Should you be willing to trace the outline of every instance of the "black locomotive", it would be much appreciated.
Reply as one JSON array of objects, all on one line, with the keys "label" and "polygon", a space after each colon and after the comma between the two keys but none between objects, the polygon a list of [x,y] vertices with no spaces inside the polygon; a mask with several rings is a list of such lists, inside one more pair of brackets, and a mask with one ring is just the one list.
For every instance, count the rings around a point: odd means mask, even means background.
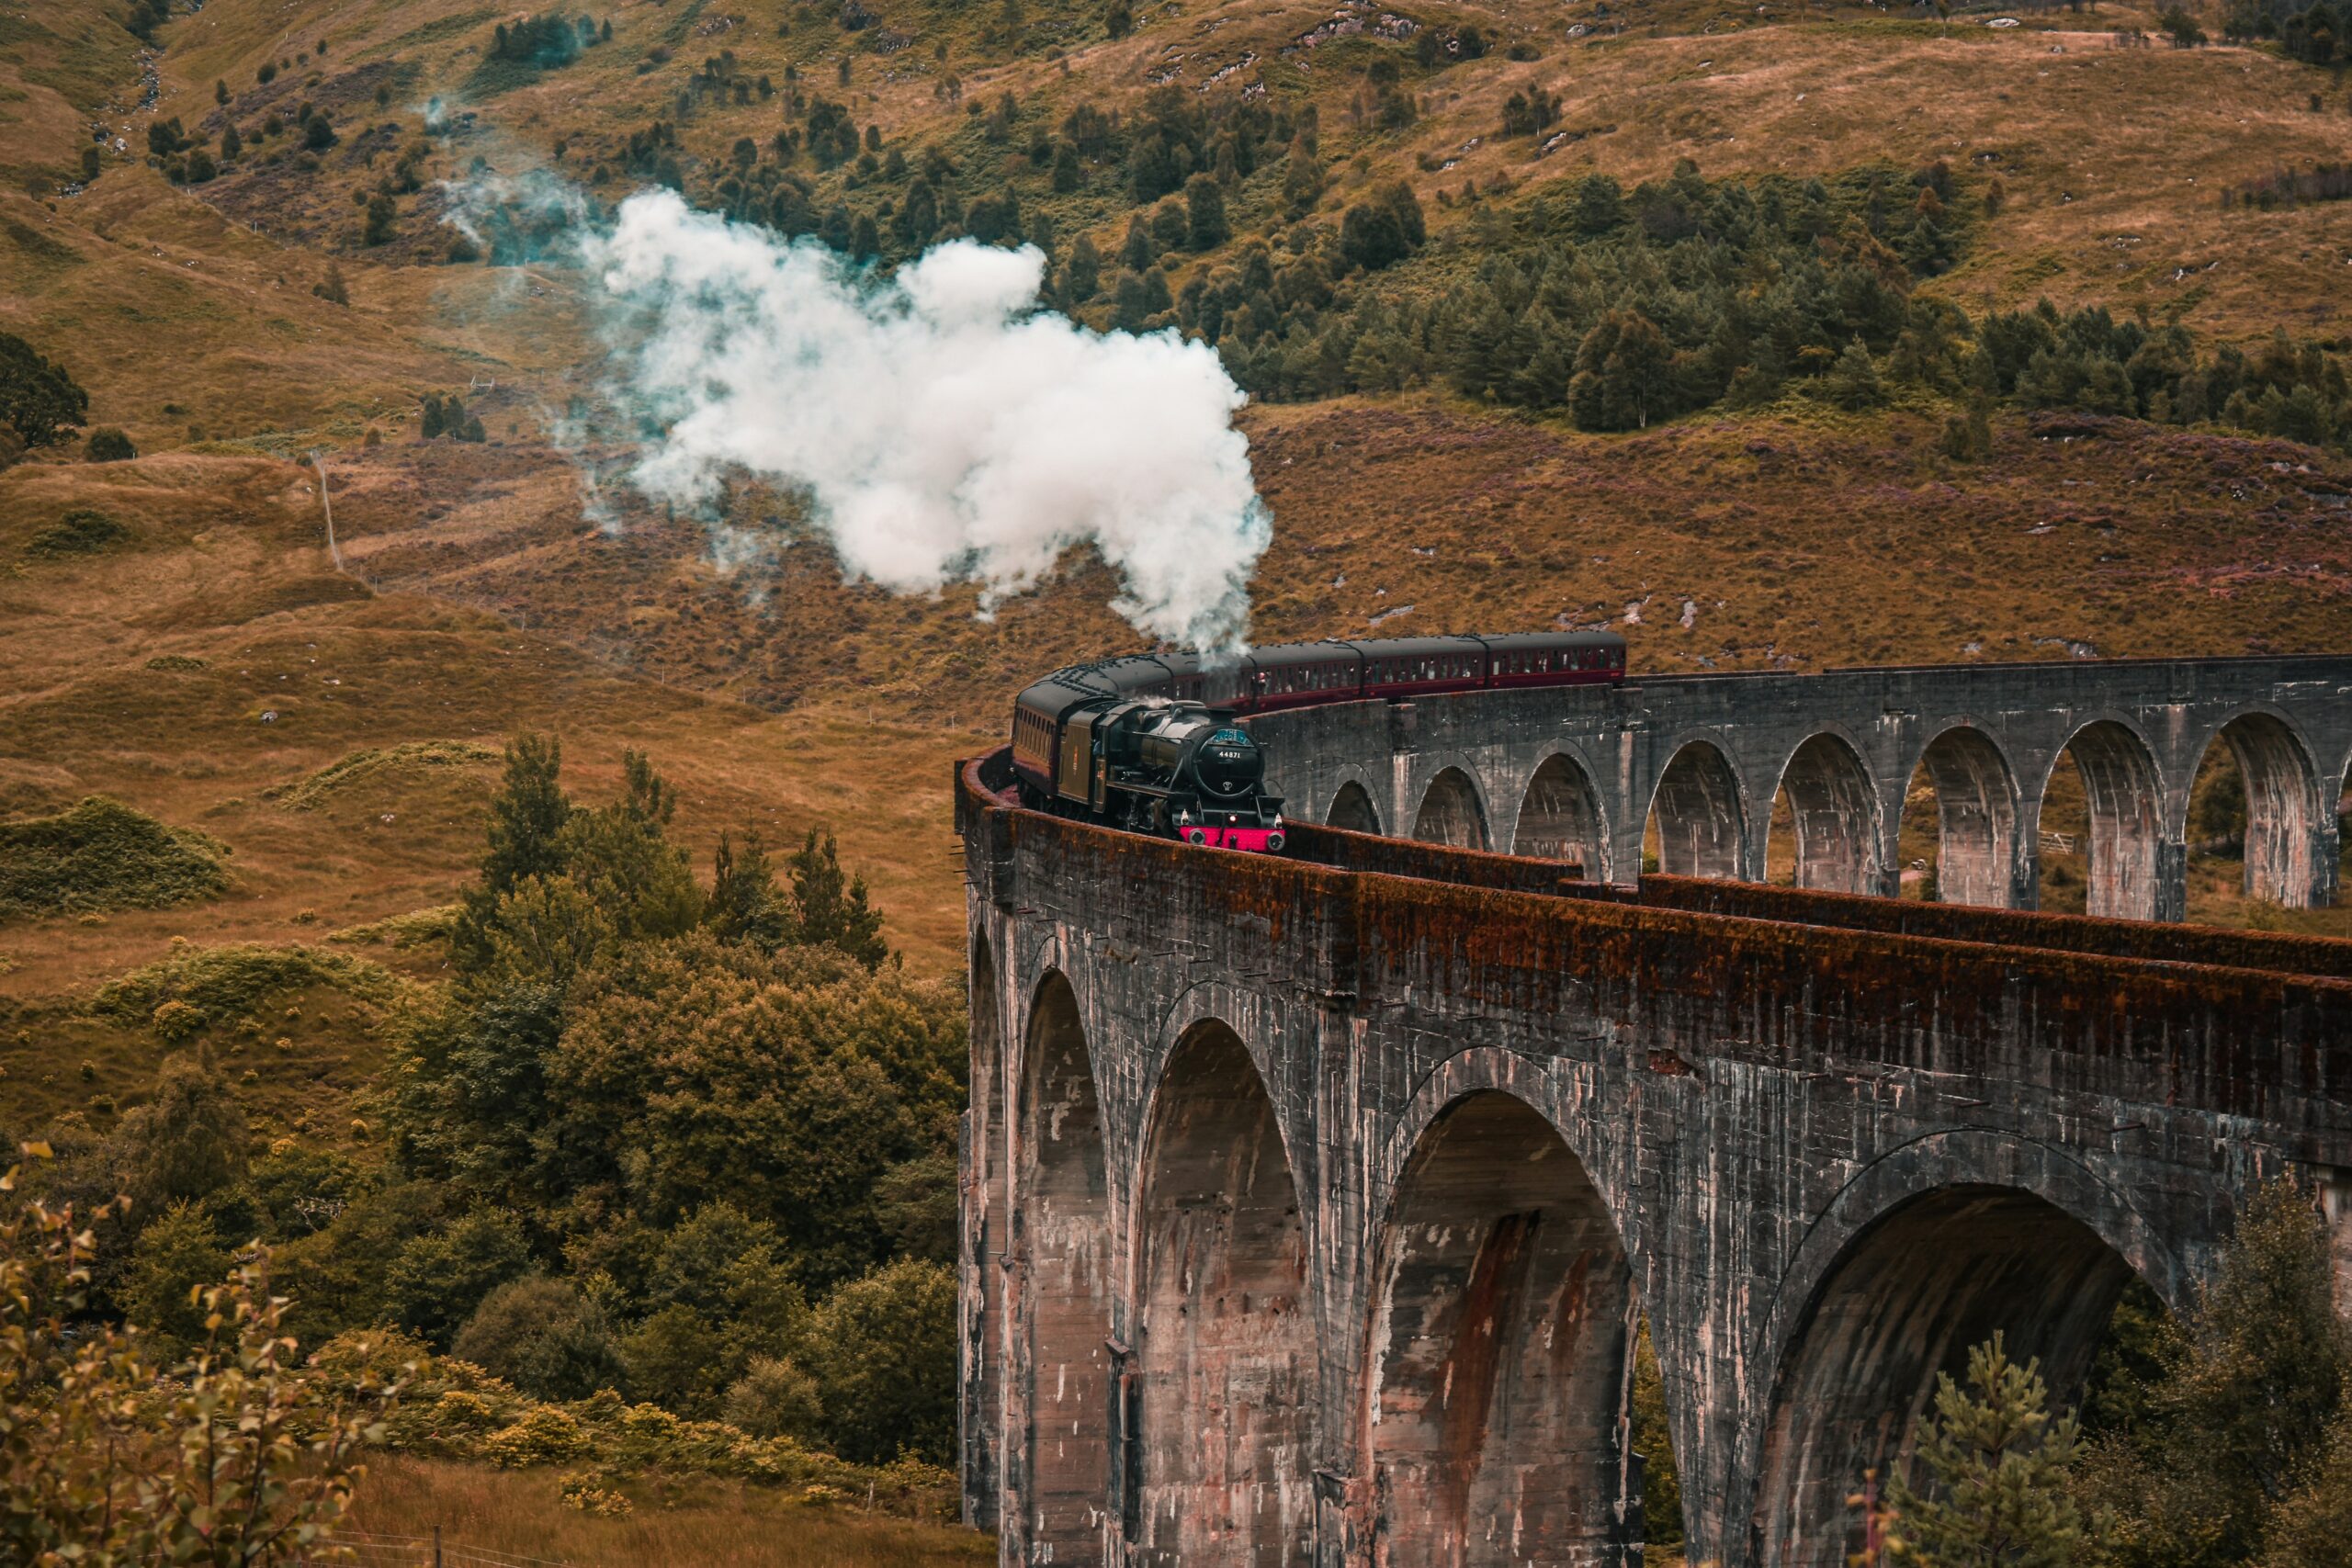
[{"label": "black locomotive", "polygon": [[1481,689],[1613,682],[1623,679],[1626,649],[1621,636],[1599,632],[1340,641],[1270,646],[1212,666],[1189,654],[1137,655],[1064,669],[1031,686],[1015,701],[1012,740],[1014,772],[1024,805],[1209,846],[1273,852],[1283,849],[1282,799],[1264,793],[1265,756],[1236,716],[1321,703],[1410,697]]}]

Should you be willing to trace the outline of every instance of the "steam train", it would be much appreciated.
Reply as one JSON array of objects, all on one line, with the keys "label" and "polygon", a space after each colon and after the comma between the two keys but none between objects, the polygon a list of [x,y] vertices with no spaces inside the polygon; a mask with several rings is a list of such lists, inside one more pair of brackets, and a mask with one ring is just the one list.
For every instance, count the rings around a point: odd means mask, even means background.
[{"label": "steam train", "polygon": [[1464,691],[1618,682],[1625,672],[1625,643],[1614,633],[1579,633],[1318,642],[1262,647],[1236,660],[1207,663],[1191,654],[1135,655],[1061,670],[1026,688],[1015,701],[1011,747],[1017,786],[1026,807],[1211,847],[1278,853],[1284,844],[1281,798],[1264,792],[1265,755],[1238,716],[1317,704],[1374,699],[1397,700]]}]

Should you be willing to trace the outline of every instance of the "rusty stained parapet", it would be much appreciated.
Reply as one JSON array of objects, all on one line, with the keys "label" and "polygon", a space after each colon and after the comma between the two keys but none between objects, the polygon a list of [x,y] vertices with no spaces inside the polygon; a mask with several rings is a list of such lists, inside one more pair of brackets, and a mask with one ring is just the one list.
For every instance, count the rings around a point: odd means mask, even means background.
[{"label": "rusty stained parapet", "polygon": [[[1022,1384],[1111,1348],[1124,1371],[1100,1472],[1133,1479],[1136,1432],[1174,1430],[1165,1402],[1192,1396],[1153,1380],[1152,1335],[1191,1310],[1181,1295],[1146,1306],[1141,1255],[1154,1256],[1155,1102],[1180,1040],[1204,1019],[1227,1025],[1250,1055],[1296,1190],[1321,1370],[1291,1438],[1261,1421],[1221,1511],[1227,1542],[1250,1540],[1254,1497],[1295,1499],[1311,1473],[1317,1568],[1374,1568],[1410,1491],[1398,1464],[1429,1478],[1506,1458],[1505,1423],[1457,1433],[1468,1413],[1429,1426],[1435,1451],[1381,1446],[1367,1408],[1431,1409],[1412,1369],[1431,1364],[1408,1325],[1481,1311],[1475,1245],[1429,1252],[1412,1313],[1391,1319],[1396,1224],[1428,1143],[1456,1108],[1502,1094],[1537,1113],[1623,1248],[1605,1248],[1616,1292],[1646,1316],[1660,1361],[1694,1555],[1749,1568],[1826,1568],[1845,1560],[1841,1498],[1931,1392],[1939,1356],[1996,1327],[2050,1366],[2074,1366],[2095,1301],[2068,1314],[2032,1310],[2075,1279],[2106,1292],[2134,1269],[2174,1301],[2211,1260],[2248,1184],[2284,1168],[2352,1172],[2352,987],[2337,944],[1651,879],[1636,890],[1559,883],[1559,865],[1302,827],[1284,858],[1199,851],[1016,808],[980,761],[957,773],[974,932],[1001,959],[1006,1089],[1020,1104],[1030,1004],[1048,972],[1067,976],[1099,1100],[1103,1228],[1069,1255],[1093,1258],[1108,1300],[1102,1322],[1070,1346],[1026,1345],[1012,1357],[1003,1421],[1032,1443],[1055,1393]],[[1892,1236],[1928,1258],[1949,1234],[1981,1286],[1905,1312],[1853,1376],[1829,1382],[1815,1304],[1837,1298],[1849,1323],[1912,1267],[1870,1239]],[[1012,1561],[1119,1561],[1136,1498],[1106,1491],[1099,1534],[1048,1539],[1012,1455],[1001,1516]],[[1639,1511],[1554,1474],[1551,1562],[1632,1562]],[[1202,1217],[1199,1290],[1229,1277],[1220,1219]],[[1266,1370],[1223,1362],[1203,1367],[1212,1409]],[[1607,1422],[1565,1432],[1561,1452],[1616,1453]],[[1500,1235],[1530,1201],[1453,1219]],[[1937,1193],[1946,1205],[1907,1230],[1881,1222]],[[1423,1190],[1410,1211],[1448,1235],[1448,1211]],[[1031,1285],[1018,1258],[1001,1278],[1018,1299]],[[1531,1369],[1497,1364],[1494,1387],[1514,1386]],[[1510,1311],[1557,1314],[1566,1303],[1528,1298]],[[1461,1562],[1500,1561],[1465,1539]],[[1035,1196],[1015,1187],[1012,1230]],[[1476,1506],[1458,1529],[1501,1515]]]}]

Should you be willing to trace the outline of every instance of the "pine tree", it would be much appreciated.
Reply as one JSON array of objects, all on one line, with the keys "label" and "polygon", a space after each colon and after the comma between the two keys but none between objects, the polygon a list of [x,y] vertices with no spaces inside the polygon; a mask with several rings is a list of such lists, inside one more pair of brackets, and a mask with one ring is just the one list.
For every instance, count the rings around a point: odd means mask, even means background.
[{"label": "pine tree", "polygon": [[482,863],[482,884],[493,896],[505,894],[527,877],[558,875],[565,866],[560,835],[574,808],[560,783],[560,746],[556,739],[527,732],[516,737],[505,750],[505,772],[500,791],[491,801],[487,852]]},{"label": "pine tree", "polygon": [[839,864],[835,839],[811,829],[803,849],[791,857],[792,893],[798,918],[798,941],[808,943],[831,943],[869,969],[877,968],[889,954],[881,936],[881,916],[870,907],[863,875],[846,879]]},{"label": "pine tree", "polygon": [[1857,338],[1849,343],[1825,378],[1825,391],[1834,404],[1853,412],[1880,405],[1883,394],[1876,369],[1867,348]]},{"label": "pine tree", "polygon": [[1112,0],[1105,12],[1105,24],[1108,36],[1114,39],[1124,39],[1133,30],[1133,16],[1129,0]]},{"label": "pine tree", "polygon": [[1925,1472],[1923,1490],[1898,1473],[1887,1493],[1895,1522],[1891,1556],[1923,1568],[2068,1568],[2091,1535],[2089,1523],[2067,1489],[2068,1472],[2083,1447],[2074,1416],[2052,1419],[2037,1361],[2019,1366],[2007,1356],[2000,1335],[1970,1350],[1966,1389],[1939,1374],[1933,1416],[1921,1418],[1915,1439],[1917,1463]]},{"label": "pine tree", "polygon": [[1187,181],[1184,191],[1190,247],[1197,252],[1211,249],[1224,243],[1231,233],[1225,205],[1223,189],[1214,175],[1197,173]]},{"label": "pine tree", "polygon": [[723,832],[714,857],[714,883],[706,907],[705,924],[721,941],[743,943],[772,952],[796,940],[797,924],[794,908],[775,883],[774,868],[758,834],[748,834],[739,858],[730,836]]},{"label": "pine tree", "polygon": [[1082,232],[1072,244],[1064,273],[1064,290],[1068,302],[1072,305],[1081,304],[1093,298],[1100,287],[1101,257],[1091,238]]},{"label": "pine tree", "polygon": [[1157,255],[1149,231],[1140,217],[1132,218],[1119,254],[1121,264],[1130,270],[1139,273],[1153,263]]}]

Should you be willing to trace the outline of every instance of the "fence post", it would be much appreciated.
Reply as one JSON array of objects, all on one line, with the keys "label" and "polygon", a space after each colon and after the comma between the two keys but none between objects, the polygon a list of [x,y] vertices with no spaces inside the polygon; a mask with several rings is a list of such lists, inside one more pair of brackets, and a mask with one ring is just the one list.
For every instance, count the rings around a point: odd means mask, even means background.
[{"label": "fence post", "polygon": [[433,1568],[444,1568],[442,1544],[442,1527],[437,1523],[434,1526],[433,1536]]}]

